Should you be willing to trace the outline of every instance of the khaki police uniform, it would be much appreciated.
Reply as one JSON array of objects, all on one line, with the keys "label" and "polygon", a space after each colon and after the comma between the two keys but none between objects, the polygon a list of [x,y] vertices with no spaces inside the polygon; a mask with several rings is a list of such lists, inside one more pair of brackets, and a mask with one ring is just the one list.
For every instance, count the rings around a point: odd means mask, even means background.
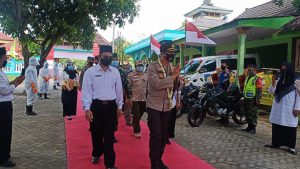
[{"label": "khaki police uniform", "polygon": [[174,81],[172,77],[172,68],[171,66],[164,68],[166,73],[166,77],[165,77],[162,69],[158,61],[153,63],[149,64],[147,71],[148,77],[148,85],[147,104],[148,122],[148,126],[150,130],[150,152],[149,154],[151,161],[160,161],[162,157],[164,152],[165,146],[168,140],[168,132],[170,116],[170,111],[173,103],[168,100],[168,94],[167,90],[173,88]]},{"label": "khaki police uniform", "polygon": [[133,119],[132,123],[134,131],[134,134],[136,134],[140,133],[141,130],[140,125],[140,121],[143,114],[146,110],[146,97],[148,81],[147,73],[134,71],[135,72],[131,72],[128,76],[129,82],[132,88],[132,109]]}]

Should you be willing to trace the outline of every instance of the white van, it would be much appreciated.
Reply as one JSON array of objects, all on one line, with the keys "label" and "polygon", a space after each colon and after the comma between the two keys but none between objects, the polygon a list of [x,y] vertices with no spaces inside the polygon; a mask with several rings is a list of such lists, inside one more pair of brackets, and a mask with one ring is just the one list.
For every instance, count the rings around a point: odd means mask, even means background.
[{"label": "white van", "polygon": [[[193,83],[193,85],[198,86],[202,86],[212,74],[216,73],[216,69],[221,67],[222,62],[227,64],[229,69],[232,71],[236,72],[237,70],[237,60],[238,56],[236,55],[221,55],[219,56],[215,56],[201,57],[193,59],[189,61],[181,72],[181,76],[182,76],[189,82]],[[255,65],[259,68],[260,68],[259,56],[255,54],[249,54],[251,55],[246,55],[245,58],[244,62],[245,68],[250,64]]]}]

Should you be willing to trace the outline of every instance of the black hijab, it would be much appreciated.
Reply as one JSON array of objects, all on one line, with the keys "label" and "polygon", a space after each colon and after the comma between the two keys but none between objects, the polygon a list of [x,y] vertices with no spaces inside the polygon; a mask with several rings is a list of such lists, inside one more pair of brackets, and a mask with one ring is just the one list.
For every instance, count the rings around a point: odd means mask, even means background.
[{"label": "black hijab", "polygon": [[281,71],[281,76],[277,84],[275,92],[276,101],[279,102],[283,96],[284,97],[287,94],[293,91],[294,90],[295,76],[295,72],[293,67],[292,64],[288,63],[284,62],[286,63],[281,64],[281,68],[280,66],[281,69],[283,65],[284,66],[286,67],[286,74],[282,74],[282,72]]}]

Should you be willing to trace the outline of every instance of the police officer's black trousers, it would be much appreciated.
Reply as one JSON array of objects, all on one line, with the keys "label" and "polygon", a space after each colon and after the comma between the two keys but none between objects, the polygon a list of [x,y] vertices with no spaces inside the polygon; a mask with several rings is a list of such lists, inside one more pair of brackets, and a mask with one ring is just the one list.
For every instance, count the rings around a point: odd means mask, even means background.
[{"label": "police officer's black trousers", "polygon": [[0,163],[6,162],[10,157],[11,148],[12,132],[12,125],[13,111],[12,102],[10,101],[8,102],[0,102]]},{"label": "police officer's black trousers", "polygon": [[100,157],[104,152],[104,161],[106,168],[110,168],[114,167],[116,155],[114,149],[114,134],[116,126],[117,116],[117,106],[115,101],[104,101],[94,100],[92,103],[91,108],[92,113],[93,111],[93,121],[90,125],[92,137],[92,143],[93,147],[92,156],[95,157]]},{"label": "police officer's black trousers", "polygon": [[165,149],[166,144],[168,140],[168,133],[169,125],[170,113],[169,111],[165,112],[158,111],[150,108],[147,108],[148,118],[148,125],[150,132],[150,140],[149,144],[150,148],[149,156],[152,162],[153,161],[161,160],[162,157]]},{"label": "police officer's black trousers", "polygon": [[172,110],[171,108],[170,115],[169,130],[169,138],[175,138],[175,134],[176,118],[177,109],[175,106]]}]

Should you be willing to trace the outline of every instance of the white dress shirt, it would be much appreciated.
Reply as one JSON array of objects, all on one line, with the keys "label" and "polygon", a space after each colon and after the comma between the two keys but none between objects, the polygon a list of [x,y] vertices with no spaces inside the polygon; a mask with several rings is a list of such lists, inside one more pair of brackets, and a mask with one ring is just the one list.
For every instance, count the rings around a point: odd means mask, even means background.
[{"label": "white dress shirt", "polygon": [[[282,97],[279,103],[276,102],[275,99],[274,99],[270,116],[270,122],[278,125],[290,127],[297,127],[298,125],[298,117],[296,117],[293,115],[293,111],[296,110],[300,110],[300,99],[299,95],[295,90]],[[272,84],[267,92],[274,94],[276,89],[276,87],[272,87]]]},{"label": "white dress shirt", "polygon": [[123,103],[123,91],[120,73],[119,73],[118,69],[115,68],[111,66],[106,70],[108,71],[104,71],[99,64],[90,68],[85,72],[82,85],[82,97],[83,109],[85,110],[89,110],[93,100],[95,99],[105,101],[116,100],[117,105],[118,109],[122,109]]},{"label": "white dress shirt", "polygon": [[13,93],[15,89],[15,85],[11,85],[10,86],[9,81],[7,77],[4,72],[0,69],[0,102],[12,101],[13,99]]}]

